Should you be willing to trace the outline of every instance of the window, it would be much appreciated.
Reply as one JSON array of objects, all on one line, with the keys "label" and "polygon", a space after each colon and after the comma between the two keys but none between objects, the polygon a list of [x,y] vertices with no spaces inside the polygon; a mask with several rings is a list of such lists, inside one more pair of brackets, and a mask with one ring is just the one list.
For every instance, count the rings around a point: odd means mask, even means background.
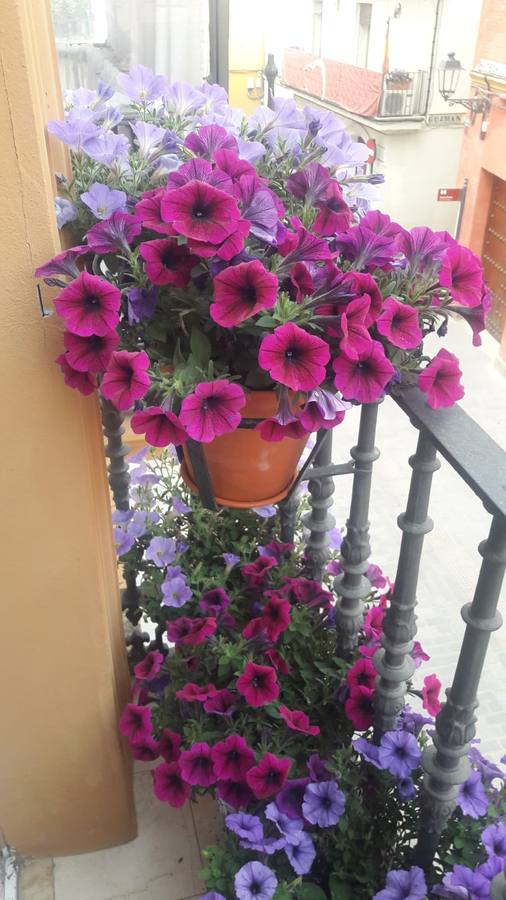
[{"label": "window", "polygon": [[361,2],[357,4],[357,36],[356,59],[356,65],[362,68],[367,68],[370,35],[372,11],[372,3],[363,3]]}]

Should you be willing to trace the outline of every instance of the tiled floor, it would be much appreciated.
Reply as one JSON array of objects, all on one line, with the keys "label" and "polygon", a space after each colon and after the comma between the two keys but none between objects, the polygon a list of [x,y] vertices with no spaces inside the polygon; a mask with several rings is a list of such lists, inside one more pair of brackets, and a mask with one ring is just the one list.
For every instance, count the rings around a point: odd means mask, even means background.
[{"label": "tiled floor", "polygon": [[[20,900],[185,900],[199,895],[199,849],[212,842],[220,826],[214,806],[210,801],[178,812],[158,802],[152,795],[148,765],[139,764],[134,772],[139,835],[131,844],[92,854],[56,859],[26,862],[21,874]],[[450,685],[463,633],[463,624],[459,612],[462,604],[471,599],[480,562],[476,547],[487,534],[490,518],[479,502],[445,463],[434,478],[430,513],[436,524],[433,533],[427,535],[419,584],[419,637],[432,659],[424,673],[437,672],[445,686]],[[417,434],[392,400],[386,400],[380,411],[377,444],[382,454],[375,467],[371,505],[372,559],[394,578],[400,536],[395,517],[404,509],[411,470],[407,461],[415,446]],[[506,381],[494,366],[498,346],[489,338],[480,350],[473,349],[465,323],[453,325],[447,344],[459,356],[465,376],[466,396],[461,404],[498,443],[506,444]],[[484,751],[496,759],[506,750],[506,695],[498,687],[506,684],[506,628],[492,635],[480,693],[479,730]],[[342,461],[356,438],[359,410],[353,410],[334,434],[334,460]],[[335,513],[338,524],[344,525],[349,503],[351,479],[345,476],[336,481]]]}]

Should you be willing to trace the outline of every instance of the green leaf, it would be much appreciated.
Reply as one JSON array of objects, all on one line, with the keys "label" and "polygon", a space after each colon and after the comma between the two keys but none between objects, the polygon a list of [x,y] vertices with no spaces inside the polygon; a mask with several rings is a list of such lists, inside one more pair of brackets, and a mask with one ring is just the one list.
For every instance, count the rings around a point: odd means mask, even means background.
[{"label": "green leaf", "polygon": [[331,900],[353,900],[353,897],[350,886],[348,883],[341,881],[337,875],[332,874],[329,880],[329,884],[331,897]]},{"label": "green leaf", "polygon": [[191,333],[190,343],[192,356],[195,364],[203,368],[207,367],[210,359],[211,349],[210,341],[204,333],[199,329],[193,326]]},{"label": "green leaf", "polygon": [[303,882],[297,890],[297,896],[302,900],[328,900],[327,896],[323,890],[316,884],[308,882]]},{"label": "green leaf", "polygon": [[273,317],[268,315],[264,315],[255,321],[255,325],[262,327],[275,327],[277,323],[276,319]]}]

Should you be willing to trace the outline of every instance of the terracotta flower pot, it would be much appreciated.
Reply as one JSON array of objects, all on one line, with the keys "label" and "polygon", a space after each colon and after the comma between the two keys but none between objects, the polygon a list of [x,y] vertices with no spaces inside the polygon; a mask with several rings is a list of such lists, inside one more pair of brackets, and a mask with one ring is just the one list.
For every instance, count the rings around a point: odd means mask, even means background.
[{"label": "terracotta flower pot", "polygon": [[[297,465],[309,436],[299,439],[285,438],[278,442],[267,442],[262,439],[259,432],[251,428],[239,428],[235,431],[217,438],[211,442],[202,446],[217,503],[222,506],[237,508],[258,507],[278,502],[286,496],[296,474]],[[274,391],[255,391],[247,394],[246,404],[242,412],[243,419],[264,419],[276,414],[277,398]],[[181,469],[182,478],[194,493],[198,492],[187,449],[183,447],[184,460]]]}]

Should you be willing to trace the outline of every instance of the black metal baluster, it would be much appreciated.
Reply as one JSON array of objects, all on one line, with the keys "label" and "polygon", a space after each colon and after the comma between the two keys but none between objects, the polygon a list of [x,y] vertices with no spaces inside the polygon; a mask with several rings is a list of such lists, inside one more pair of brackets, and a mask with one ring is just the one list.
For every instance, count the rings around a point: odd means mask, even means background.
[{"label": "black metal baluster", "polygon": [[[329,556],[328,547],[329,543],[328,533],[335,525],[335,519],[328,511],[332,504],[332,498],[335,488],[332,474],[323,474],[315,478],[310,478],[308,483],[309,493],[310,512],[303,517],[303,524],[310,532],[305,551],[305,558],[304,571],[307,576],[317,581],[322,582],[325,566]],[[332,430],[322,430],[318,434],[317,440],[319,444],[314,460],[314,468],[318,469],[330,466],[332,462]]]}]

